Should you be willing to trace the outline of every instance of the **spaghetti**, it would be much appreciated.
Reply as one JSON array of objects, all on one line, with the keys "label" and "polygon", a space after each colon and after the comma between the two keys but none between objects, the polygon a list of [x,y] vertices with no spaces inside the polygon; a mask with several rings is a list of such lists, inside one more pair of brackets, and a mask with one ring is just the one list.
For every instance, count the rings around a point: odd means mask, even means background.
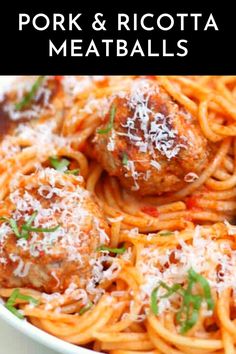
[{"label": "spaghetti", "polygon": [[236,185],[236,77],[154,77],[47,77],[20,79],[3,93],[0,108],[0,186],[0,294],[9,310],[20,318],[26,317],[32,324],[66,341],[98,351],[103,351],[113,354],[174,354],[193,353],[230,354],[235,352],[235,300],[236,228],[234,224]]}]

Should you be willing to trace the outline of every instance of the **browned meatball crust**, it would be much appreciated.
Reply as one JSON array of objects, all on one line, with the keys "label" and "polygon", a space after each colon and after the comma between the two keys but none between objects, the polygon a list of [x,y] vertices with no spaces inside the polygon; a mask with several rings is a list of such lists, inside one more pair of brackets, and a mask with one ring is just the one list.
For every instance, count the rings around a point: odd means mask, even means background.
[{"label": "browned meatball crust", "polygon": [[[101,210],[91,196],[83,187],[80,177],[69,175],[47,168],[29,176],[22,177],[18,184],[0,206],[0,287],[28,287],[49,293],[57,291],[64,291],[72,283],[79,288],[84,288],[93,281],[93,264],[92,260],[96,258],[98,245],[109,243],[109,229]],[[28,231],[23,229],[27,223],[31,225]]]},{"label": "browned meatball crust", "polygon": [[165,192],[175,192],[181,189],[186,183],[189,174],[197,178],[208,164],[211,153],[211,148],[207,140],[202,133],[197,120],[179,104],[175,102],[163,88],[150,80],[139,79],[128,89],[111,97],[110,107],[92,140],[93,148],[93,155],[111,176],[117,176],[124,187],[132,191],[136,191],[141,195],[159,195]]}]

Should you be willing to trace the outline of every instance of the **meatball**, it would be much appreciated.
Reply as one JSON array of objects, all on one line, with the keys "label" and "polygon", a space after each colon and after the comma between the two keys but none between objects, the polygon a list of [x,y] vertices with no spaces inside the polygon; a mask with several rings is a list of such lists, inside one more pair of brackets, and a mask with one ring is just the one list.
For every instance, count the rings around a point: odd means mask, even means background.
[{"label": "meatball", "polygon": [[109,240],[109,229],[100,209],[89,193],[83,188],[82,177],[77,177],[47,168],[31,175],[22,177],[0,207],[1,220],[0,225],[0,286],[9,288],[16,287],[28,287],[49,293],[66,290],[72,282],[79,288],[85,289],[88,284],[96,285],[93,279],[93,268],[98,252],[98,247],[102,244],[107,244]]},{"label": "meatball", "polygon": [[137,79],[130,88],[119,93],[110,98],[110,107],[96,133],[92,139],[93,149],[93,157],[97,159],[108,173],[112,176],[117,176],[124,187],[133,191],[137,191],[141,195],[159,195],[165,192],[176,192],[186,184],[186,177],[190,174],[196,178],[201,173],[208,163],[211,156],[211,148],[207,140],[203,135],[196,119],[180,105],[174,101],[162,87],[153,81],[142,79]]}]

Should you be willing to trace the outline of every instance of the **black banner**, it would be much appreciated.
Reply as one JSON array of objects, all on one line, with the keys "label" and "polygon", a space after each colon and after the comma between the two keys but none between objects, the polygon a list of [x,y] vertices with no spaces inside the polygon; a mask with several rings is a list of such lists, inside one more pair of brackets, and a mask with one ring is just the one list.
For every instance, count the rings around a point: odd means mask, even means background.
[{"label": "black banner", "polygon": [[63,7],[37,3],[33,8],[20,3],[5,5],[0,14],[1,48],[1,57],[0,74],[122,74],[236,74],[236,56],[235,43],[236,25],[234,9],[223,3],[212,6],[190,4],[186,6],[181,6],[181,2],[176,2],[175,7],[165,4],[159,4],[155,7],[147,5],[143,8],[111,7],[99,6],[86,8],[79,2],[65,8],[66,2]]}]

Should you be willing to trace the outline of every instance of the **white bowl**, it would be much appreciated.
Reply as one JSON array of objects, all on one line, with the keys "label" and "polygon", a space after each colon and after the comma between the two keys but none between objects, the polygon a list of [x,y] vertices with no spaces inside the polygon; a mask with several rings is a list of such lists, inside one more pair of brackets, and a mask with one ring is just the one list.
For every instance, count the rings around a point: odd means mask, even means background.
[{"label": "white bowl", "polygon": [[[38,342],[51,349],[63,354],[94,354],[95,352],[91,350],[80,347],[66,342],[53,336],[34,326],[28,322],[24,320],[20,320],[4,307],[4,305],[0,304],[0,318],[25,335]],[[6,86],[17,77],[15,76],[0,76],[0,94],[2,88]]]},{"label": "white bowl", "polygon": [[47,347],[56,351],[63,354],[94,354],[95,352],[91,350],[74,345],[70,343],[64,341],[54,336],[53,336],[34,326],[25,320],[19,319],[4,307],[4,305],[0,304],[0,318],[25,335]]}]

